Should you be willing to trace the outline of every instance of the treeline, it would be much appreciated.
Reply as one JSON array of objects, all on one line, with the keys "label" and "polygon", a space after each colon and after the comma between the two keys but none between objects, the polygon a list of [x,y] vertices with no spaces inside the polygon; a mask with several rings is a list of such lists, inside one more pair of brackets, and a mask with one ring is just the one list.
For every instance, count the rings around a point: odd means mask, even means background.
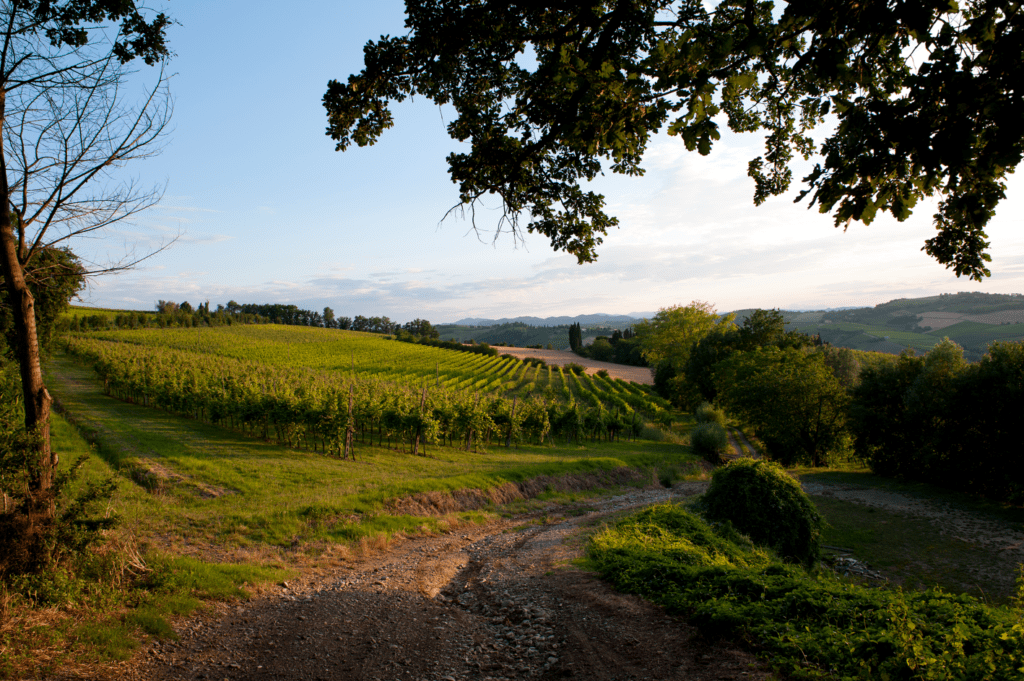
[{"label": "treeline", "polygon": [[322,312],[303,309],[294,305],[272,304],[240,304],[234,301],[219,305],[211,311],[209,300],[194,307],[187,300],[181,303],[159,300],[155,312],[125,311],[112,314],[73,315],[64,317],[57,322],[58,331],[82,331],[149,328],[171,328],[213,326],[237,324],[277,324],[359,331],[383,334],[403,333],[425,338],[439,338],[439,333],[429,321],[418,318],[404,324],[395,323],[386,316],[336,316],[330,307],[325,307]]},{"label": "treeline", "polygon": [[615,329],[610,336],[598,335],[590,345],[584,345],[582,341],[582,330],[578,322],[570,326],[569,334],[570,342],[570,349],[579,356],[600,361],[644,367],[649,365],[642,353],[642,346],[632,329],[628,327],[624,330]]},{"label": "treeline", "polygon": [[864,369],[851,393],[849,426],[857,453],[879,474],[910,480],[924,481],[954,489],[1018,503],[1024,500],[1024,461],[1021,457],[1019,425],[1024,409],[1024,344],[1017,342],[994,342],[985,356],[978,363],[967,363],[959,346],[946,339],[921,358],[905,353],[893,364]]},{"label": "treeline", "polygon": [[825,466],[838,457],[853,456],[867,463],[875,473],[907,480],[927,482],[992,498],[1018,503],[1024,500],[1024,469],[1019,454],[1018,420],[1024,411],[1024,343],[994,342],[979,363],[968,363],[960,346],[946,338],[920,358],[911,349],[898,356],[861,352],[825,345],[802,333],[785,331],[781,313],[758,309],[741,326],[717,329],[693,343],[683,370],[660,364],[655,375],[656,388],[679,406],[695,409],[701,402],[713,403],[752,428],[769,456],[788,466],[802,464]]},{"label": "treeline", "polygon": [[465,344],[454,341],[446,341],[433,337],[421,336],[405,330],[401,329],[396,333],[395,338],[400,341],[464,352],[493,356],[499,355],[497,349],[485,343],[471,343]]}]

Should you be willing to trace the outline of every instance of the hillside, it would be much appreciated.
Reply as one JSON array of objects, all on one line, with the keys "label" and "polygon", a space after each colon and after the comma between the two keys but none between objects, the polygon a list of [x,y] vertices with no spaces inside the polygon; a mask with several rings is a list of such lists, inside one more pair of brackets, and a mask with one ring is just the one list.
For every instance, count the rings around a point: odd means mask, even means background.
[{"label": "hillside", "polygon": [[[565,350],[569,348],[569,325],[551,326],[535,326],[520,322],[510,322],[488,326],[445,324],[435,326],[442,340],[450,340],[467,341],[471,339],[478,343],[487,343],[491,345],[505,345],[517,347],[524,347],[540,345],[545,348],[550,344],[552,349]],[[588,325],[581,322],[585,343],[600,335],[610,336],[615,329],[624,329],[632,323],[615,325],[597,324]]]},{"label": "hillside", "polygon": [[[820,334],[822,340],[836,346],[860,350],[897,353],[911,347],[918,353],[928,350],[945,336],[963,346],[966,358],[977,361],[986,353],[989,344],[994,341],[1024,341],[1024,296],[1017,294],[993,294],[965,292],[911,299],[897,299],[871,307],[809,312],[782,311],[789,328],[813,335]],[[737,323],[741,323],[752,310],[736,310]]]},{"label": "hillside", "polygon": [[481,318],[464,318],[451,324],[457,326],[485,326],[489,327],[515,323],[521,323],[533,326],[566,326],[577,322],[585,326],[621,328],[633,324],[641,319],[653,317],[655,313],[651,312],[638,313],[634,312],[627,315],[613,315],[602,313],[567,316],[560,316],[543,318],[532,316],[520,316],[512,318],[491,319]]}]

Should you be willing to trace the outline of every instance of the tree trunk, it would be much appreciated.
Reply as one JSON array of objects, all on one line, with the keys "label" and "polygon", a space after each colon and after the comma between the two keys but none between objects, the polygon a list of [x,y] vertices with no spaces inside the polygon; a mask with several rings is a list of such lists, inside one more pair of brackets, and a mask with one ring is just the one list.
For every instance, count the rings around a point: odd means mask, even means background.
[{"label": "tree trunk", "polygon": [[[51,521],[55,511],[53,495],[54,472],[57,464],[57,457],[50,447],[49,415],[52,400],[44,384],[42,376],[33,297],[28,287],[20,258],[22,248],[16,235],[14,221],[8,205],[9,186],[7,182],[5,162],[0,159],[0,199],[6,204],[0,208],[0,269],[8,295],[17,341],[15,351],[20,370],[23,391],[26,429],[37,434],[35,445],[35,464],[29,474],[29,495],[31,508],[27,509],[30,526]],[[0,142],[0,158],[5,153]]]}]

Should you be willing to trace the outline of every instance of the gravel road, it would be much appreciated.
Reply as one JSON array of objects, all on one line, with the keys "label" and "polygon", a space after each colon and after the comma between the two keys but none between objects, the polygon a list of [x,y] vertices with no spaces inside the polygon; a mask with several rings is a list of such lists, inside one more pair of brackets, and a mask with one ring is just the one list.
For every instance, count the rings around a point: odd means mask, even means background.
[{"label": "gravel road", "polygon": [[576,678],[603,681],[634,679],[768,679],[751,655],[724,644],[711,644],[701,639],[692,628],[636,597],[616,593],[596,578],[567,564],[583,550],[581,528],[601,522],[617,512],[698,493],[707,483],[684,483],[672,489],[649,489],[589,502],[585,506],[553,509],[560,516],[522,516],[439,536],[402,540],[381,554],[348,562],[333,572],[282,584],[244,604],[220,607],[180,624],[178,641],[155,644],[117,670],[117,678],[157,680],[350,680],[408,680],[439,681]]}]

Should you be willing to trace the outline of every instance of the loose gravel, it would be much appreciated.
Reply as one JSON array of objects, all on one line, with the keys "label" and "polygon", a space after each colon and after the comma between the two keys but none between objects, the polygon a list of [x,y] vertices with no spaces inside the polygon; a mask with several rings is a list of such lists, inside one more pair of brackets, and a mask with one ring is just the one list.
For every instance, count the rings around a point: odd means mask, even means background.
[{"label": "loose gravel", "polygon": [[154,643],[137,660],[118,669],[118,678],[156,680],[384,680],[441,681],[581,678],[602,681],[633,679],[768,679],[752,655],[725,644],[707,643],[692,628],[636,597],[616,593],[593,576],[570,565],[584,545],[580,529],[609,519],[616,513],[697,493],[704,483],[687,483],[672,489],[650,489],[598,500],[570,510],[572,517],[534,514],[440,536],[405,540],[392,546],[385,554],[355,561],[331,574],[283,584],[264,595],[237,606],[223,606],[179,625],[179,641]]}]

